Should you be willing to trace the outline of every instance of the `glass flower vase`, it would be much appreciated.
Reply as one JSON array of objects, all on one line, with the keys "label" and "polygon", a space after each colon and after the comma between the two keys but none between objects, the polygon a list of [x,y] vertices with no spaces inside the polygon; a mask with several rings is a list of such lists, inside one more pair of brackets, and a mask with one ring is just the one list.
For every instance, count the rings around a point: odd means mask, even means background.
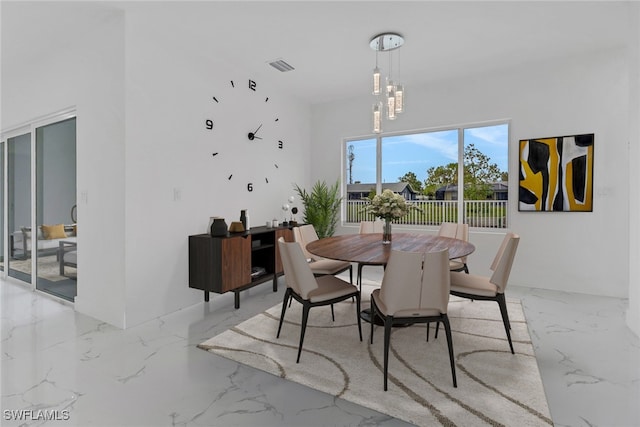
[{"label": "glass flower vase", "polygon": [[391,244],[392,238],[392,224],[390,219],[385,219],[383,229],[383,244]]}]

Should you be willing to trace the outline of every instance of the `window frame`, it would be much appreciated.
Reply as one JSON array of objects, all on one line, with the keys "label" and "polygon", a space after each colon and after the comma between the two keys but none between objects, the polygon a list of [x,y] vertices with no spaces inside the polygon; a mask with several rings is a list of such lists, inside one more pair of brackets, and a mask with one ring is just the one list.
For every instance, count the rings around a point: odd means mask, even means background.
[{"label": "window frame", "polygon": [[[376,140],[376,193],[380,194],[382,190],[382,168],[383,164],[382,153],[382,143],[385,138],[457,130],[457,138],[458,156],[457,160],[458,168],[458,175],[457,192],[464,197],[457,197],[456,207],[458,222],[465,222],[464,175],[464,158],[465,140],[464,136],[465,130],[503,125],[507,125],[507,154],[507,175],[511,176],[511,119],[498,119],[492,120],[409,130],[363,135],[355,137],[343,137],[341,158],[343,164],[341,176],[343,200],[341,212],[341,221],[343,226],[354,225],[358,222],[348,221],[348,172],[348,146],[355,142],[369,140]],[[512,187],[509,183],[510,177],[507,183],[507,197],[505,209],[506,223],[498,229],[506,229],[510,221],[512,206]],[[491,230],[497,227],[475,227],[469,225],[474,228]],[[409,228],[418,226],[416,224],[398,225]]]}]

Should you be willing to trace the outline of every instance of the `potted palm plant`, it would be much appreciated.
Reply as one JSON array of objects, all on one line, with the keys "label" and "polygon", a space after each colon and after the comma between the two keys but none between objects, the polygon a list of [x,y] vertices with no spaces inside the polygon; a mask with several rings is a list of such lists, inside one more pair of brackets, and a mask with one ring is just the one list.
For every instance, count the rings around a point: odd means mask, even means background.
[{"label": "potted palm plant", "polygon": [[334,234],[337,225],[342,198],[339,193],[339,180],[332,186],[327,185],[325,181],[317,181],[313,186],[310,193],[296,184],[295,189],[303,203],[305,210],[303,220],[305,223],[313,225],[319,238],[329,237]]}]

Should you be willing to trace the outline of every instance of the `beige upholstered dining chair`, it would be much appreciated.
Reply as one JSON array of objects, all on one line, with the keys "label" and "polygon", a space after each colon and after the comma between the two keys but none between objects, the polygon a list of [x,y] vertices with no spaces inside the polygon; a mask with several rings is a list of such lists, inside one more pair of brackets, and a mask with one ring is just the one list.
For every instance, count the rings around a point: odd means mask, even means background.
[{"label": "beige upholstered dining chair", "polygon": [[[461,224],[450,222],[442,222],[438,231],[438,236],[460,239],[468,242],[469,238],[469,224]],[[469,272],[467,264],[467,256],[449,261],[450,271],[463,271],[468,274]]]},{"label": "beige upholstered dining chair", "polygon": [[277,336],[279,338],[288,303],[291,297],[301,303],[303,308],[299,346],[296,363],[299,363],[305,334],[309,311],[313,307],[330,305],[353,297],[356,301],[355,307],[360,341],[362,341],[362,335],[360,313],[361,300],[358,287],[332,275],[314,276],[299,244],[292,242],[285,242],[283,237],[277,241],[283,264],[285,281],[287,286],[283,301]]},{"label": "beige upholstered dining chair", "polygon": [[490,267],[494,274],[488,277],[470,274],[466,274],[459,272],[451,272],[451,288],[450,293],[453,295],[474,300],[485,300],[496,301],[499,306],[511,352],[514,353],[512,341],[510,333],[510,325],[504,292],[506,288],[508,280],[520,237],[513,233],[509,232],[505,236],[499,249]]},{"label": "beige upholstered dining chair", "polygon": [[[383,233],[384,222],[378,220],[373,221],[360,221],[359,234]],[[369,265],[371,264],[358,263],[357,270],[357,284],[360,290],[361,289],[362,281],[362,270],[365,265]]]},{"label": "beige upholstered dining chair", "polygon": [[[437,252],[421,253],[396,251],[392,250],[384,274],[381,288],[374,290],[371,296],[371,318],[380,317],[384,323],[384,390],[387,391],[388,358],[391,329],[394,325],[421,323],[428,323],[433,321],[442,322],[445,327],[453,382],[453,386],[457,387],[451,330],[447,312],[449,298],[450,284],[448,257],[448,249]],[[370,340],[373,344],[373,331],[374,327],[372,321],[371,326]]]},{"label": "beige upholstered dining chair", "polygon": [[353,272],[352,263],[345,261],[335,260],[319,257],[308,252],[306,248],[307,244],[312,242],[318,240],[318,236],[312,224],[308,224],[293,228],[294,239],[301,247],[305,257],[308,260],[311,270],[315,276],[330,275],[335,275],[348,270],[350,274],[350,283],[353,283]]}]

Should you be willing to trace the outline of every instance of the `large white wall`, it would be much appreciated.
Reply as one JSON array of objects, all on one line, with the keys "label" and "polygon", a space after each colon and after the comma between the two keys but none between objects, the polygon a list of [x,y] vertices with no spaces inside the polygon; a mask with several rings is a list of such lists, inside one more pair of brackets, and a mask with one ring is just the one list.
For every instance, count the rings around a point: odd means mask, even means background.
[{"label": "large white wall", "polygon": [[[442,81],[423,88],[407,87],[406,112],[394,122],[384,122],[385,132],[420,129],[504,119],[510,119],[510,229],[522,236],[511,278],[511,284],[567,291],[621,297],[627,297],[629,290],[628,282],[629,260],[624,254],[629,243],[628,227],[629,223],[628,198],[629,193],[627,153],[629,96],[627,51],[620,49],[538,63],[457,80]],[[518,139],[567,135],[595,132],[594,208],[592,213],[537,213],[517,211],[518,163]],[[312,179],[334,180],[341,175],[342,138],[370,134],[370,109],[372,96],[342,102],[316,106],[313,111],[312,155]],[[501,239],[501,234],[472,231],[470,239],[478,248],[469,261],[472,271],[487,275],[490,261]],[[343,227],[343,232],[353,231]]]},{"label": "large white wall", "polygon": [[[126,284],[126,318],[129,326],[202,301],[204,293],[188,288],[188,235],[205,233],[210,216],[223,216],[228,224],[239,219],[241,209],[248,209],[252,226],[264,225],[267,219],[282,218],[281,207],[294,192],[293,182],[305,187],[309,181],[309,156],[310,108],[294,99],[281,97],[269,78],[275,71],[269,67],[253,70],[240,69],[204,49],[200,39],[194,39],[190,35],[167,31],[166,23],[174,19],[172,9],[158,4],[153,9],[154,20],[148,19],[150,7],[130,8],[127,14],[126,47],[127,88],[126,163],[126,203],[127,237],[125,248],[127,261]],[[180,15],[205,29],[209,19],[203,14],[197,15],[197,7]],[[249,142],[246,135],[262,123],[261,141]],[[214,130],[205,130],[205,119],[214,120]],[[255,94],[248,88],[249,78],[257,82]],[[285,142],[284,150],[276,149],[277,137]],[[222,36],[210,25],[213,40]],[[254,182],[254,192],[247,191],[247,182]],[[231,89],[230,80],[234,80],[237,88]],[[265,183],[263,173],[269,176],[269,184]],[[229,174],[235,175],[230,182],[227,178]],[[221,102],[215,104],[213,95]]]},{"label": "large white wall", "polygon": [[638,220],[640,216],[640,172],[637,166],[640,162],[640,20],[640,3],[635,2],[631,5],[629,17],[630,30],[629,41],[629,80],[630,84],[629,119],[629,183],[630,216],[629,233],[630,238],[629,257],[630,272],[629,277],[629,309],[627,313],[627,324],[636,334],[640,336],[640,224]]}]

